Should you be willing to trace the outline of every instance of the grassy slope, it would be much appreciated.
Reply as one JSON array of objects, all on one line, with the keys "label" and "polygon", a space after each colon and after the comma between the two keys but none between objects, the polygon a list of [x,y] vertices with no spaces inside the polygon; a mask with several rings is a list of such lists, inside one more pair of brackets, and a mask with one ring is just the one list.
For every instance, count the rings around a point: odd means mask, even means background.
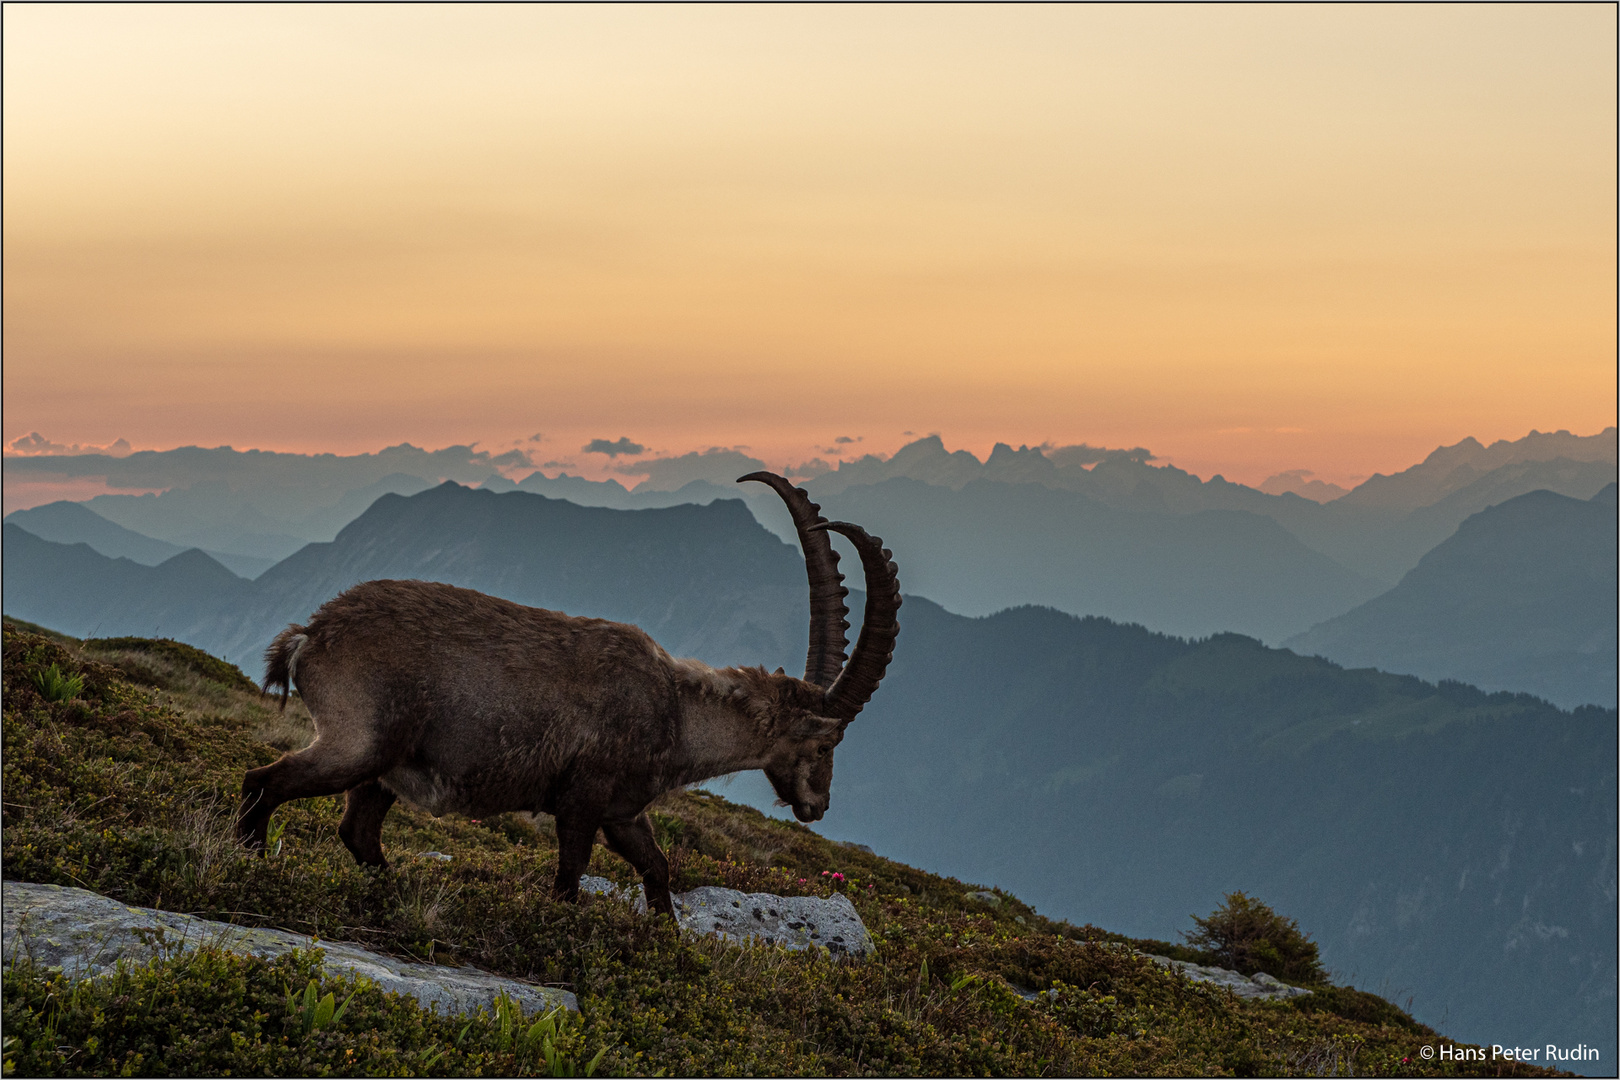
[{"label": "grassy slope", "polygon": [[[1048,921],[1010,896],[993,909],[964,896],[973,887],[855,850],[701,791],[671,793],[653,811],[680,890],[706,883],[785,894],[828,893],[824,871],[837,871],[879,945],[876,959],[855,965],[811,954],[687,939],[608,900],[562,905],[547,896],[556,858],[551,833],[508,815],[478,822],[395,807],[383,834],[394,865],[383,872],[356,866],[336,838],[339,801],[313,798],[281,808],[282,851],[263,860],[236,849],[230,831],[242,772],[308,740],[311,728],[296,700],[283,715],[234,668],[187,646],[129,638],[83,643],[9,621],[4,632],[4,877],[85,887],[134,904],[348,940],[403,957],[479,967],[576,991],[583,1015],[555,1045],[580,1062],[605,1049],[598,1072],[618,1074],[1222,1074],[1355,1072],[1404,1075],[1458,1071],[1416,1057],[1420,1045],[1445,1042],[1379,997],[1331,987],[1289,1003],[1247,1003],[1173,975],[1134,955],[1118,934]],[[338,1024],[305,1033],[282,995],[310,976],[298,959],[273,964],[206,953],[74,990],[25,965],[6,973],[6,1070],[24,1072],[509,1074],[550,1068],[489,1019],[464,1027],[366,989]],[[85,680],[76,699],[47,701],[32,676],[52,664]],[[632,870],[599,846],[590,871],[629,883]],[[450,864],[410,857],[430,848],[455,855]],[[1012,987],[1060,992],[1029,1004]]]}]

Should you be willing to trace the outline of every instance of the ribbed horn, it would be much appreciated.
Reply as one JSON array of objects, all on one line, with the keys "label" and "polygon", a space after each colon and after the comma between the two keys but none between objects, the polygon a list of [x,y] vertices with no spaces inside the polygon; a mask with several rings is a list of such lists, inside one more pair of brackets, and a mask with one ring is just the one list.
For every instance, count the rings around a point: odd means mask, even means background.
[{"label": "ribbed horn", "polygon": [[848,628],[846,598],[849,590],[843,585],[844,578],[838,569],[839,558],[825,529],[826,519],[819,515],[820,506],[811,501],[807,492],[777,474],[761,471],[741,476],[736,482],[757,481],[772,487],[784,501],[795,525],[804,554],[810,594],[810,628],[804,680],[824,688],[832,686],[845,665]]},{"label": "ribbed horn", "polygon": [[891,660],[899,628],[896,614],[902,603],[898,581],[898,572],[890,551],[882,546],[881,538],[871,536],[862,527],[846,522],[824,522],[812,527],[818,531],[837,531],[851,540],[859,551],[865,575],[867,597],[862,627],[852,657],[825,694],[824,715],[848,722],[858,714],[874,694]]}]

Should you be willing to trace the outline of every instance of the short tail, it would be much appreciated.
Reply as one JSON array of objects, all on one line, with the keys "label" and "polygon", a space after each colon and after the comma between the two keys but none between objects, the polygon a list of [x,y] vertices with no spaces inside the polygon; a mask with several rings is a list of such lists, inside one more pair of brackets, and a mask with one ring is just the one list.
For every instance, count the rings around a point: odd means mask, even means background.
[{"label": "short tail", "polygon": [[293,624],[277,635],[265,653],[266,671],[262,687],[267,694],[274,687],[281,687],[280,707],[284,709],[296,678],[296,670],[299,654],[309,641],[305,627]]}]

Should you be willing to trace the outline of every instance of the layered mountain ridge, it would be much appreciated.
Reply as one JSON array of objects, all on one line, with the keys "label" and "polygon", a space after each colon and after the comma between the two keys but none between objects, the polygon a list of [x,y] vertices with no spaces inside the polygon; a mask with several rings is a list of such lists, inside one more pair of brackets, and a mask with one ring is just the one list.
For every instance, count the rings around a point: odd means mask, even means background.
[{"label": "layered mountain ridge", "polygon": [[[975,619],[953,614],[911,591],[912,551],[897,553],[908,596],[891,674],[840,746],[827,834],[1020,891],[1047,911],[1158,938],[1233,888],[1260,892],[1314,929],[1329,967],[1415,994],[1414,1011],[1488,1042],[1514,1038],[1614,1043],[1615,712],[1590,708],[1567,713],[1533,698],[1338,667],[1228,633],[1193,641],[1033,606]],[[6,613],[81,636],[167,635],[252,663],[272,634],[351,582],[377,577],[423,577],[473,587],[539,606],[638,622],[671,650],[716,662],[799,668],[809,611],[801,557],[734,501],[619,512],[448,484],[411,496],[384,496],[329,543],[312,545],[251,582],[195,551],[150,568],[4,528]]]},{"label": "layered mountain ridge", "polygon": [[1301,653],[1318,653],[1350,666],[1367,666],[1434,679],[1455,678],[1489,690],[1524,690],[1568,707],[1587,703],[1616,705],[1616,485],[1611,484],[1592,499],[1582,501],[1542,489],[1507,500],[1468,518],[1451,537],[1429,552],[1395,588],[1286,642]]}]

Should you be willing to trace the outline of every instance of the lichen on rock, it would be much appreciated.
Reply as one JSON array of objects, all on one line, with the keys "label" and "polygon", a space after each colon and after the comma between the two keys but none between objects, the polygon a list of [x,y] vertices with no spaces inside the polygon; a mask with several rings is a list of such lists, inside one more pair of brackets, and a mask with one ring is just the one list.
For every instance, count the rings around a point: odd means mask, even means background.
[{"label": "lichen on rock", "polygon": [[[714,934],[727,941],[775,944],[794,951],[820,945],[838,957],[863,958],[874,951],[872,939],[854,906],[846,896],[837,893],[827,898],[812,896],[787,897],[764,893],[749,893],[717,886],[701,886],[672,897],[680,929],[697,935]],[[581,880],[581,891],[632,901],[640,912],[646,908],[641,885],[627,889],[603,878],[587,876]]]},{"label": "lichen on rock", "polygon": [[1248,999],[1282,1000],[1312,993],[1307,989],[1289,985],[1262,971],[1251,977],[1230,969],[1200,965],[1185,961],[1174,960],[1160,955],[1143,953],[1150,960],[1184,974],[1189,980],[1210,983],[1232,991],[1237,997]]}]

